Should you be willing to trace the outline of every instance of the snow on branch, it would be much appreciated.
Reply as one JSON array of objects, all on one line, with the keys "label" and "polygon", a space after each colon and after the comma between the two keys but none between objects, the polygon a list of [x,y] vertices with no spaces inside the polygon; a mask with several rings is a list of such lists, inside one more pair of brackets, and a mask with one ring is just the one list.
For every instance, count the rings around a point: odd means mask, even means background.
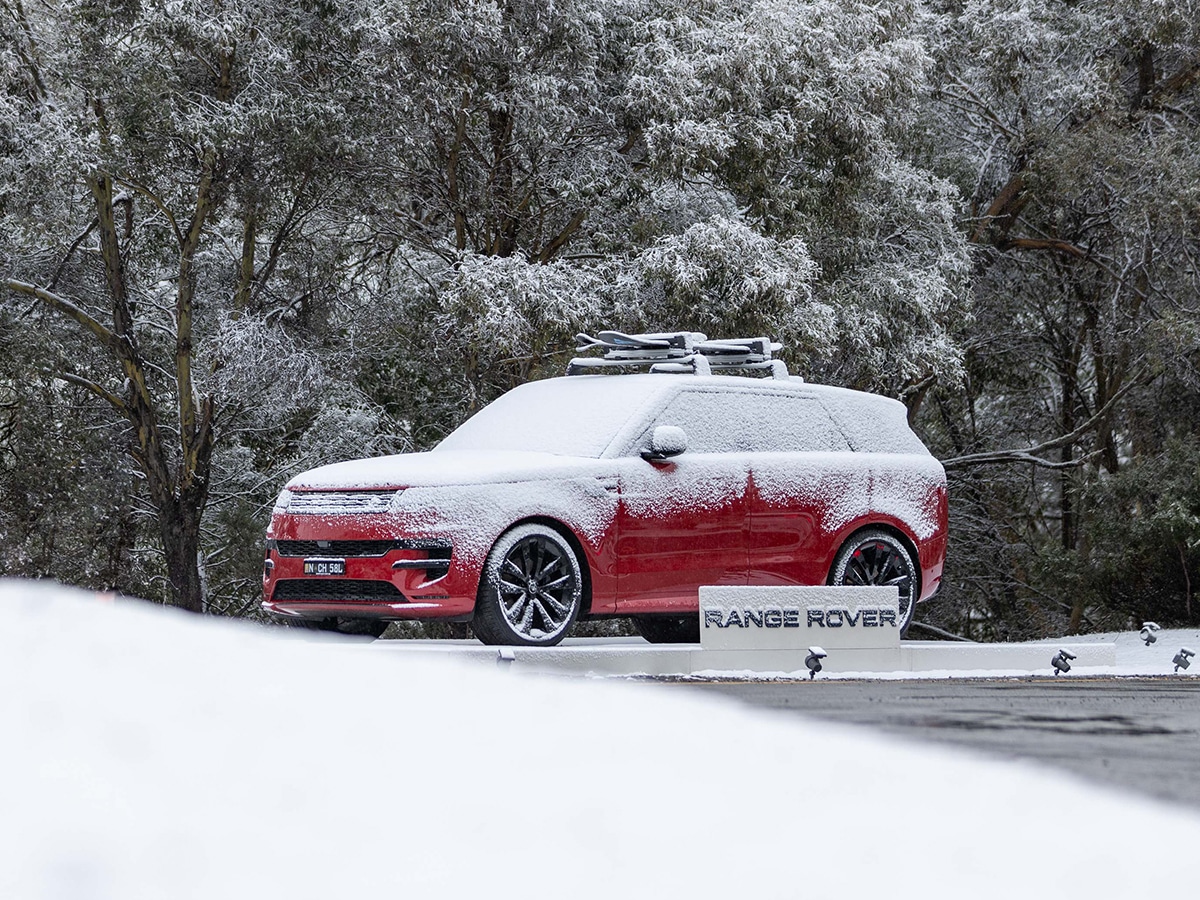
[{"label": "snow on branch", "polygon": [[1073,468],[1086,463],[1095,454],[1088,454],[1074,460],[1064,461],[1048,460],[1038,455],[1076,443],[1082,436],[1093,430],[1109,416],[1117,403],[1141,379],[1133,378],[1117,391],[1101,409],[1081,425],[1069,433],[1030,447],[984,452],[965,455],[942,461],[943,468],[950,470],[972,466],[1017,463],[1027,463],[1049,469]]}]

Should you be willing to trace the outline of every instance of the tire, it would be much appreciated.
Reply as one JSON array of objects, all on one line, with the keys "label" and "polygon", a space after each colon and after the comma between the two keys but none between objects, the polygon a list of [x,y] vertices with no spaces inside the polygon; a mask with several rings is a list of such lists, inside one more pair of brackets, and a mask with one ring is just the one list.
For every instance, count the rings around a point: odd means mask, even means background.
[{"label": "tire", "polygon": [[515,527],[501,536],[491,550],[484,565],[472,628],[479,641],[491,645],[555,646],[565,637],[578,617],[582,605],[583,580],[580,562],[566,538],[555,529],[535,522]]},{"label": "tire", "polygon": [[641,616],[633,617],[633,622],[637,630],[646,641],[655,644],[700,643],[700,628],[698,615],[683,617],[657,616]]},{"label": "tire", "polygon": [[360,619],[337,617],[313,619],[300,618],[289,620],[289,626],[310,630],[376,638],[381,636],[389,624],[387,620]]},{"label": "tire", "polygon": [[331,618],[311,619],[309,618],[291,618],[284,621],[288,627],[293,627],[308,630],[333,632],[337,632],[337,618]]},{"label": "tire", "polygon": [[339,633],[345,635],[366,636],[377,639],[382,636],[389,624],[387,620],[346,618],[338,617],[335,630]]},{"label": "tire", "polygon": [[854,534],[839,551],[832,566],[829,578],[829,585],[862,586],[895,586],[899,588],[898,623],[901,635],[905,634],[912,620],[920,583],[919,570],[909,551],[894,534],[880,529],[871,529]]}]

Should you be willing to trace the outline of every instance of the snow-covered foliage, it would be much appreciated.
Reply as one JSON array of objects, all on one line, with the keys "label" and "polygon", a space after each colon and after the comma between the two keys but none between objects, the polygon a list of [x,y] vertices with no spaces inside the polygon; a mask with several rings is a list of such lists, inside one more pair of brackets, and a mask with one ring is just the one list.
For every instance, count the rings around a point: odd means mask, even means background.
[{"label": "snow-covered foliage", "polygon": [[[651,152],[682,170],[719,170],[745,156],[770,167],[764,172],[742,171],[741,178],[781,174],[781,166],[791,163],[818,163],[809,172],[787,172],[806,180],[832,176],[832,171],[819,171],[819,163],[835,163],[831,147],[864,148],[885,139],[903,107],[894,105],[920,90],[931,59],[912,27],[915,4],[903,3],[883,7],[865,3],[781,2],[777,0],[742,0],[732,3],[703,2],[682,7],[644,25],[649,38],[639,49],[629,91],[631,107],[648,120],[647,139]],[[784,192],[798,187],[784,180],[776,187]]]},{"label": "snow-covered foliage", "polygon": [[[96,464],[138,488],[136,527],[121,526],[120,565],[88,568],[96,583],[122,582],[136,552],[168,539],[145,531],[150,511],[161,524],[213,501],[251,521],[290,470],[348,455],[431,445],[511,386],[563,370],[575,331],[680,329],[782,338],[788,365],[811,380],[872,389],[902,399],[946,456],[1057,439],[1118,399],[1087,439],[1067,445],[1072,467],[1087,454],[1111,475],[1127,460],[1190,429],[1163,425],[1200,383],[1197,110],[1200,11],[1195,0],[1141,2],[774,0],[393,0],[297,3],[181,0],[116,3],[0,3],[0,277],[16,286],[0,297],[0,396],[51,405],[45,417],[0,406],[1,479],[41,484],[20,460],[70,467],[76,454],[98,460],[96,422],[74,412],[87,402],[124,424],[109,437],[125,449],[153,418],[162,459]],[[1041,540],[1081,547],[1064,477],[1005,480],[1006,499],[970,495],[982,531],[980,584],[993,578],[990,560]],[[95,527],[56,529],[8,490],[0,515],[32,574],[66,545],[85,557],[128,491],[97,488]],[[61,461],[34,446],[34,421],[66,431]],[[144,380],[151,412],[128,416],[120,408]],[[1013,538],[991,516],[1010,522],[1034,517],[1029,532]],[[206,540],[226,547],[226,526],[209,517]],[[28,292],[36,287],[72,305],[53,307]],[[140,568],[135,593],[156,593]],[[49,389],[47,371],[69,379]]]},{"label": "snow-covered foliage", "polygon": [[781,333],[795,336],[812,369],[856,384],[899,389],[933,373],[953,383],[958,376],[958,355],[948,330],[962,318],[962,285],[968,263],[965,245],[955,226],[954,189],[905,158],[899,147],[925,93],[932,61],[917,31],[918,5],[906,4],[741,2],[733,4],[694,4],[646,24],[647,36],[630,82],[631,107],[645,117],[648,153],[664,169],[726,185],[755,226],[792,248],[800,245],[818,268],[807,288],[815,297],[806,332],[767,305],[767,321]]},{"label": "snow-covered foliage", "polygon": [[721,218],[694,223],[681,234],[663,237],[646,249],[637,260],[625,316],[651,327],[653,323],[686,321],[710,334],[736,334],[768,321],[774,328],[773,335],[794,349],[820,352],[836,342],[832,310],[813,299],[813,285],[818,269],[801,237],[792,237],[781,241],[768,237],[741,221]]},{"label": "snow-covered foliage", "polygon": [[602,314],[601,302],[602,282],[593,269],[555,261],[543,264],[520,257],[501,257],[467,253],[455,267],[445,270],[446,280],[437,294],[437,310],[431,326],[451,340],[498,355],[516,357],[544,344],[546,337],[557,337],[565,331],[584,328]]},{"label": "snow-covered foliage", "polygon": [[[1194,1],[1125,3],[1096,0],[1068,4],[1030,0],[973,0],[938,7],[939,15],[925,19],[941,88],[920,129],[938,170],[950,176],[962,192],[962,228],[979,248],[971,278],[975,319],[960,329],[968,338],[965,391],[933,387],[923,423],[941,455],[978,460],[981,452],[1046,445],[1038,469],[951,465],[952,532],[958,535],[942,598],[962,626],[1005,637],[1124,624],[1124,615],[1188,618],[1197,556],[1168,543],[1129,569],[1153,571],[1154,588],[1132,587],[1132,574],[1113,584],[1098,576],[1108,565],[1112,536],[1131,528],[1119,505],[1089,505],[1106,481],[1194,442],[1197,346],[1192,325],[1200,314],[1197,246],[1200,205],[1200,116],[1200,9]],[[1148,491],[1137,499],[1141,517],[1150,519],[1159,499]],[[1061,603],[1065,583],[1073,585],[1073,601]],[[1118,600],[1136,593],[1144,602]]]},{"label": "snow-covered foliage", "polygon": [[678,4],[576,0],[549,6],[533,2],[437,5],[410,35],[384,28],[370,50],[402,88],[395,149],[386,160],[395,188],[384,193],[376,227],[397,243],[392,266],[379,272],[372,309],[391,308],[392,341],[423,361],[395,360],[388,367],[403,372],[454,358],[457,403],[444,406],[423,390],[413,418],[436,414],[443,428],[502,390],[563,363],[541,355],[566,346],[581,321],[636,330],[682,327],[721,333],[769,333],[787,341],[793,361],[812,374],[896,391],[935,372],[952,383],[960,371],[949,329],[962,319],[966,249],[954,221],[954,193],[946,184],[905,156],[902,139],[928,86],[930,58],[917,29],[916,7],[762,2]]}]

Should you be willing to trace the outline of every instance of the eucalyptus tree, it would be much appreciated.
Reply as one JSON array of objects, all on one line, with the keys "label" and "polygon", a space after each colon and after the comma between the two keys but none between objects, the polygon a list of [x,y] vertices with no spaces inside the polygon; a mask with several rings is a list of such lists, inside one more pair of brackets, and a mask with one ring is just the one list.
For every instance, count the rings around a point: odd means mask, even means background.
[{"label": "eucalyptus tree", "polygon": [[[931,42],[938,56],[939,113],[930,130],[940,165],[956,178],[966,198],[964,229],[978,250],[973,285],[976,321],[965,335],[967,390],[939,394],[935,420],[960,498],[960,548],[975,587],[975,602],[988,598],[994,615],[1079,629],[1105,615],[1106,595],[1085,587],[1099,533],[1111,541],[1117,506],[1081,505],[1098,483],[1159,454],[1163,439],[1195,433],[1194,423],[1162,398],[1195,391],[1195,353],[1200,166],[1200,9],[1193,2],[1127,5],[1100,0],[1071,4],[976,0],[940,3]],[[1154,613],[1168,619],[1183,612],[1182,591],[1178,608]],[[1023,471],[997,471],[1015,464]]]},{"label": "eucalyptus tree", "polygon": [[[150,0],[29,6],[0,0],[4,33],[0,260],[13,341],[30,334],[73,402],[86,395],[116,423],[159,535],[176,603],[199,609],[205,592],[198,558],[205,520],[238,537],[240,589],[252,597],[254,518],[234,502],[213,512],[214,497],[259,496],[270,473],[330,454],[348,455],[433,439],[504,387],[559,367],[574,331],[597,327],[735,329],[779,335],[808,374],[903,396],[915,412],[931,384],[956,384],[962,367],[954,336],[966,317],[967,242],[954,220],[955,192],[922,158],[914,139],[934,73],[917,3],[672,0],[304,0],[292,4]],[[32,395],[15,368],[0,394]]]},{"label": "eucalyptus tree", "polygon": [[31,303],[25,327],[62,334],[78,351],[47,362],[58,378],[108,409],[155,521],[174,603],[190,610],[202,609],[201,524],[213,487],[217,444],[282,421],[311,401],[323,366],[278,327],[281,320],[319,323],[318,301],[337,281],[337,243],[321,228],[321,211],[337,200],[353,171],[357,92],[371,89],[353,77],[354,10],[323,3],[276,5],[245,2],[67,2],[37,6],[6,0],[0,6],[6,39],[2,136],[7,152],[0,192],[3,281],[9,307]]},{"label": "eucalyptus tree", "polygon": [[380,364],[379,381],[405,379],[419,387],[395,399],[396,410],[419,420],[432,408],[438,414],[417,428],[427,441],[479,402],[531,374],[561,366],[573,331],[599,325],[652,330],[675,326],[723,334],[732,328],[779,335],[806,372],[915,398],[935,377],[956,380],[960,362],[948,329],[963,317],[968,252],[955,221],[954,188],[914,161],[905,146],[907,129],[930,90],[931,60],[916,29],[917,4],[749,2],[610,0],[434,2],[414,7],[398,0],[385,8],[400,30],[378,29],[373,53],[394,79],[394,135],[383,154],[391,184],[371,211],[371,221],[386,249],[377,282],[376,317],[392,315],[386,338],[398,349]]},{"label": "eucalyptus tree", "polygon": [[629,93],[633,108],[647,118],[646,142],[656,165],[685,179],[710,181],[731,193],[742,217],[771,240],[802,242],[816,265],[811,286],[815,315],[829,316],[834,329],[812,341],[786,327],[818,373],[839,381],[900,394],[913,402],[934,378],[956,383],[960,356],[948,330],[963,319],[968,252],[956,222],[956,191],[914,157],[908,138],[931,91],[932,58],[920,31],[921,4],[743,2],[688,5],[684,13],[652,22]]}]

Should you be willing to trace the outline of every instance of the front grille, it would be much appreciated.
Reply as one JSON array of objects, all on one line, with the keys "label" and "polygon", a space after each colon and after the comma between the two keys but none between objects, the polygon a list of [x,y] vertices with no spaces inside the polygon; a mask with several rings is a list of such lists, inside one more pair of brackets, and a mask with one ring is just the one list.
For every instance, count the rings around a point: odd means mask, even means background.
[{"label": "front grille", "polygon": [[406,602],[406,598],[394,585],[386,581],[351,579],[313,579],[291,579],[281,580],[277,583],[273,596],[273,601],[321,601],[352,602],[358,600],[386,600],[394,602]]},{"label": "front grille", "polygon": [[278,540],[275,545],[280,556],[287,557],[331,556],[338,557],[382,557],[392,550],[424,550],[429,551],[431,558],[441,558],[442,553],[449,559],[450,544],[445,541],[426,539],[407,539],[405,540],[331,540],[327,541],[307,540]]},{"label": "front grille", "polygon": [[324,491],[292,492],[287,505],[287,512],[291,514],[312,515],[323,515],[366,514],[387,512],[397,491]]}]

